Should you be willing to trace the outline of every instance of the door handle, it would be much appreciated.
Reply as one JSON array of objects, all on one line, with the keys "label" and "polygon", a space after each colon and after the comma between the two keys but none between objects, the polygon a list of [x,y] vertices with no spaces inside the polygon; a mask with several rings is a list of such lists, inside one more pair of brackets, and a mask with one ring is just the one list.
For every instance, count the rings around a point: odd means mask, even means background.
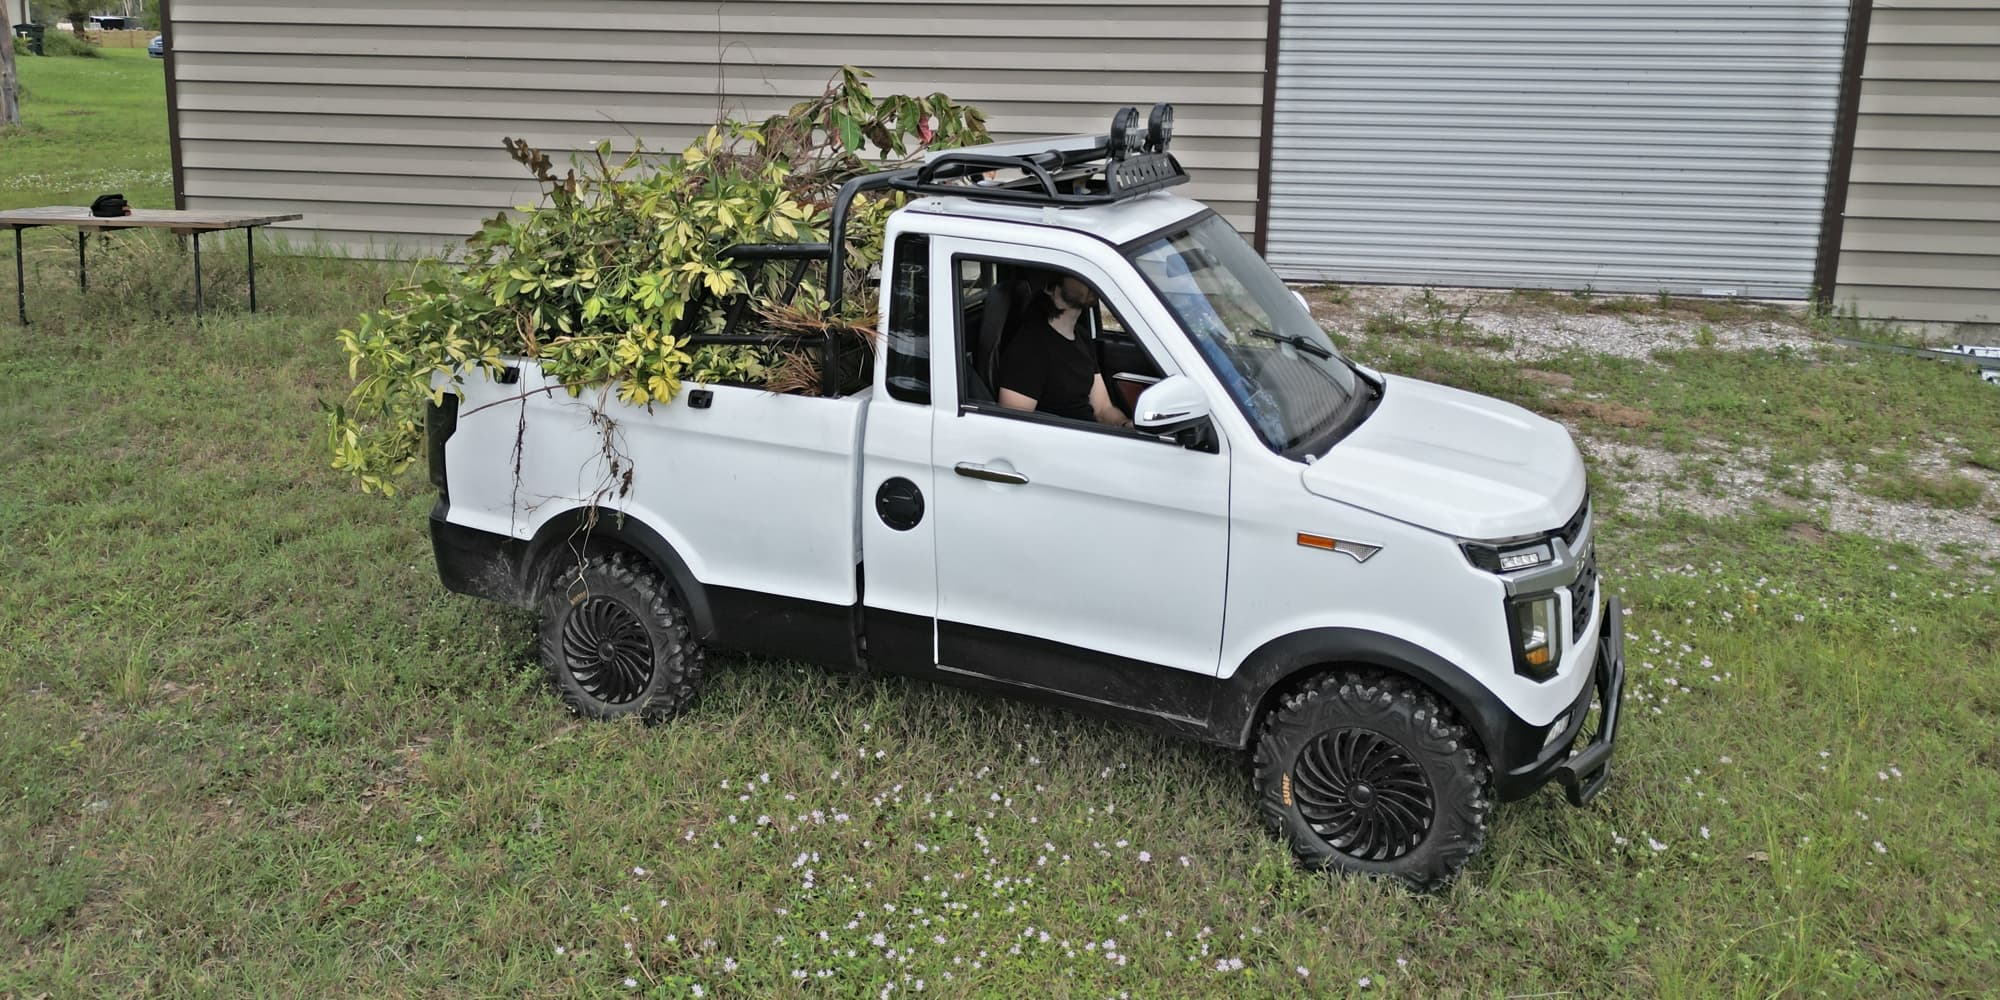
[{"label": "door handle", "polygon": [[1026,485],[1029,481],[1026,476],[1015,472],[993,470],[975,463],[958,463],[954,469],[958,475],[988,482],[1011,485]]}]

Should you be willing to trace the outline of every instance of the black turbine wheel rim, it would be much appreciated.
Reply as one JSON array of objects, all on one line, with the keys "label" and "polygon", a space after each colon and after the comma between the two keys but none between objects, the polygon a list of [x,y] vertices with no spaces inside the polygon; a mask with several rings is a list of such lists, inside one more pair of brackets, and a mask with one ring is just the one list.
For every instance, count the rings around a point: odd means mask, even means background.
[{"label": "black turbine wheel rim", "polygon": [[651,640],[641,619],[622,604],[607,597],[595,597],[574,608],[563,625],[563,650],[569,672],[584,692],[607,704],[625,704],[639,697],[647,687],[653,674],[653,652]]},{"label": "black turbine wheel rim", "polygon": [[1424,770],[1398,743],[1378,733],[1360,729],[1342,729],[1320,735],[1305,746],[1296,760],[1294,793],[1301,815],[1331,847],[1353,858],[1377,862],[1393,861],[1415,849],[1430,828],[1435,814],[1434,794]]}]

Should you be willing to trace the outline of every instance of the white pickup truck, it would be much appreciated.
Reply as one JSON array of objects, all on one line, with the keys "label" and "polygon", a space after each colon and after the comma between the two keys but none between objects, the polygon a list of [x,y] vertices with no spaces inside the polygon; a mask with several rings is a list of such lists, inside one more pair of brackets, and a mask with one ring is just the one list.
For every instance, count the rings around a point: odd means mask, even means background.
[{"label": "white pickup truck", "polygon": [[[919,166],[856,178],[838,196],[829,244],[740,247],[739,260],[824,261],[836,302],[852,198],[887,188],[911,198],[887,223],[878,348],[867,388],[802,397],[735,385],[690,385],[669,404],[629,407],[594,389],[575,399],[524,358],[496,377],[473,373],[430,414],[431,531],[446,587],[542,613],[541,658],[563,700],[583,716],[669,719],[690,705],[707,649],[727,649],[914,676],[1098,711],[1251,753],[1261,812],[1307,866],[1393,876],[1420,888],[1447,881],[1482,844],[1492,805],[1558,780],[1578,806],[1605,787],[1625,674],[1619,602],[1600,602],[1584,463],[1563,427],[1508,403],[1368,369],[1345,358],[1263,259],[1214,211],[1161,190],[1186,178],[1171,152],[1171,108],[1160,107],[1146,127],[1126,108],[1110,133],[935,153]],[[1043,287],[1068,276],[1096,292],[1074,330],[1128,421],[1079,420],[998,405],[999,359]]]}]

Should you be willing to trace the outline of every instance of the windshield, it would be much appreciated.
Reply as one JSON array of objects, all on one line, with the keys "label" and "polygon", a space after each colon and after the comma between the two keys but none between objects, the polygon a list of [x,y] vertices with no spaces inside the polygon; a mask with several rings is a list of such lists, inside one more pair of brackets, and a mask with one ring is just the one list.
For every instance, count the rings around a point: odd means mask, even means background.
[{"label": "windshield", "polygon": [[1241,410],[1271,449],[1285,453],[1327,431],[1343,416],[1356,392],[1358,377],[1299,300],[1228,223],[1210,214],[1181,232],[1132,247],[1128,255],[1202,353]]}]

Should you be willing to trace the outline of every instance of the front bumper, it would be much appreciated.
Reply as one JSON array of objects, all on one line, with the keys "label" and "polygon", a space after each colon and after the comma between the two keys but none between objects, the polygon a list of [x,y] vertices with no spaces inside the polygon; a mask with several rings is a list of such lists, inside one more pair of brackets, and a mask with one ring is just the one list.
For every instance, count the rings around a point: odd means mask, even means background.
[{"label": "front bumper", "polygon": [[1597,731],[1587,745],[1575,750],[1555,768],[1553,773],[1572,805],[1582,807],[1599,795],[1608,784],[1610,759],[1614,749],[1622,701],[1625,670],[1623,643],[1622,603],[1615,596],[1607,603],[1594,670],[1593,688],[1601,711]]},{"label": "front bumper", "polygon": [[[1615,749],[1625,673],[1622,602],[1614,597],[1607,602],[1600,626],[1600,639],[1593,667],[1593,680],[1563,717],[1564,732],[1558,737],[1548,733],[1546,728],[1527,727],[1517,721],[1500,744],[1502,751],[1494,761],[1497,797],[1506,800],[1523,797],[1553,780],[1561,784],[1570,803],[1582,807],[1602,792],[1608,782],[1610,759]],[[1594,704],[1598,707],[1596,729],[1584,746],[1577,746]]]}]

